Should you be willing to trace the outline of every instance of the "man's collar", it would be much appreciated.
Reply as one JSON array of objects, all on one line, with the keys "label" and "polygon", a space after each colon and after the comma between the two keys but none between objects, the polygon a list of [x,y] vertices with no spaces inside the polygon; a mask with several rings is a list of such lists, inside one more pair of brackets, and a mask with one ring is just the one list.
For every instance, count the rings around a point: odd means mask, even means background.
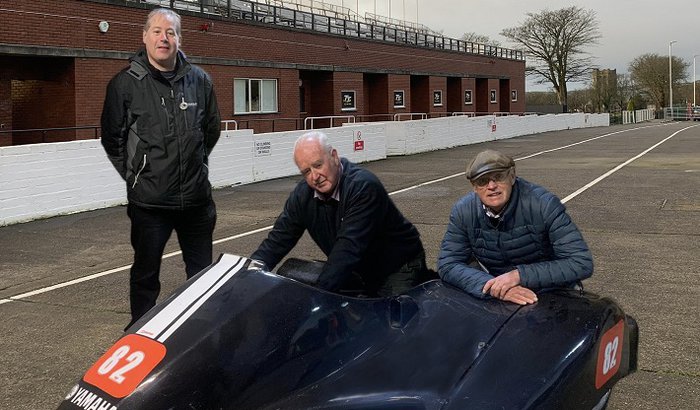
[{"label": "man's collar", "polygon": [[496,213],[484,204],[482,202],[482,207],[485,212],[486,216],[493,219],[500,219],[506,207],[505,207],[498,213]]}]

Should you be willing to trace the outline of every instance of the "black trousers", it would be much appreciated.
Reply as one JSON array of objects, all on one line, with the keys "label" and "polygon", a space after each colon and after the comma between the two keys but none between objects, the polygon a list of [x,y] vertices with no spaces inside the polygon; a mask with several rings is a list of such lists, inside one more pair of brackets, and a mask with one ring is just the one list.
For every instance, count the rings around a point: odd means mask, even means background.
[{"label": "black trousers", "polygon": [[161,287],[159,276],[164,248],[174,229],[177,235],[186,269],[186,274],[188,279],[212,263],[212,238],[216,220],[216,210],[214,202],[210,201],[209,205],[179,211],[143,208],[129,203],[127,213],[131,221],[131,243],[134,250],[134,261],[130,273],[130,303],[132,319],[127,328],[136,321],[155,305]]}]

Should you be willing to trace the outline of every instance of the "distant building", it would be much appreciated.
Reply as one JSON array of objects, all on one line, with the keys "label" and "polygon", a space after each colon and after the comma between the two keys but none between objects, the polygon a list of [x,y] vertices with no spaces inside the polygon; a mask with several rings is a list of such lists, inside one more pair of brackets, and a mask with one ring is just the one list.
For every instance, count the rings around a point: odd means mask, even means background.
[{"label": "distant building", "polygon": [[617,75],[615,69],[594,69],[592,73],[592,87],[593,91],[592,96],[593,100],[592,102],[595,112],[610,112],[611,106],[617,93]]},{"label": "distant building", "polygon": [[160,6],[175,8],[182,16],[182,48],[191,60],[212,74],[223,120],[236,120],[238,127],[263,132],[304,129],[307,118],[315,117],[315,127],[338,125],[353,116],[356,122],[410,119],[412,113],[423,113],[430,117],[450,115],[454,112],[523,112],[525,108],[525,60],[522,51],[447,38],[421,25],[373,15],[359,16],[352,10],[319,2],[290,3],[276,0],[148,0],[3,0],[0,12],[0,128],[0,145],[98,138],[100,117],[107,81],[128,64],[127,59],[142,46],[142,26],[150,9]]}]

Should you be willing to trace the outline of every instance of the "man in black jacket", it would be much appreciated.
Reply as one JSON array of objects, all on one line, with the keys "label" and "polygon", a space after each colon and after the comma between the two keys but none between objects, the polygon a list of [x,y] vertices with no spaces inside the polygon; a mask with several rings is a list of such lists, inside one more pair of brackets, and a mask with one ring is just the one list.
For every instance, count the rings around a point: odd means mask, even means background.
[{"label": "man in black jacket", "polygon": [[188,279],[212,263],[212,235],[216,220],[216,211],[208,178],[208,157],[220,135],[220,117],[211,79],[206,72],[188,62],[180,49],[181,33],[180,16],[170,9],[155,9],[149,14],[143,30],[144,49],[131,58],[129,66],[117,74],[108,84],[101,121],[103,146],[109,159],[126,182],[128,203],[127,213],[131,221],[131,242],[135,253],[130,275],[130,299],[132,319],[127,328],[154,306],[160,290],[159,274],[163,250],[173,230],[177,232]]},{"label": "man in black jacket", "polygon": [[294,149],[294,160],[303,177],[289,197],[271,232],[251,257],[265,263],[269,269],[273,268],[291,251],[306,229],[327,258],[318,281],[318,286],[329,291],[342,291],[354,286],[359,279],[361,293],[371,296],[383,296],[400,293],[428,278],[424,252],[418,231],[398,210],[381,183],[375,175],[343,158],[339,158],[337,151],[330,145],[325,134],[318,132],[310,132],[301,136],[296,142]]}]

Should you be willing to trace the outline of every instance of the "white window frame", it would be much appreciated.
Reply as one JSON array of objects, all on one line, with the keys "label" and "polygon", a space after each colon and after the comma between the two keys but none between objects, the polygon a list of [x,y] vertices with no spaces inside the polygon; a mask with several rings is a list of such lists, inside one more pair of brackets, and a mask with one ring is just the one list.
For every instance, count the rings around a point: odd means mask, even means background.
[{"label": "white window frame", "polygon": [[511,101],[513,102],[517,102],[518,100],[518,91],[514,89],[512,90],[511,91]]},{"label": "white window frame", "polygon": [[[279,99],[278,80],[265,78],[234,78],[233,94],[234,94],[234,115],[255,114],[278,113]],[[252,89],[252,82],[259,82],[258,87],[258,94],[259,108],[256,110],[253,109],[253,98],[249,94]],[[238,99],[242,97],[244,99],[245,111],[239,111],[240,105]],[[274,84],[272,88],[274,95],[271,97],[267,96],[265,89],[270,90],[270,83]],[[247,87],[241,90],[235,86],[244,80]],[[273,98],[272,103],[270,107],[264,107],[267,98]]]}]

